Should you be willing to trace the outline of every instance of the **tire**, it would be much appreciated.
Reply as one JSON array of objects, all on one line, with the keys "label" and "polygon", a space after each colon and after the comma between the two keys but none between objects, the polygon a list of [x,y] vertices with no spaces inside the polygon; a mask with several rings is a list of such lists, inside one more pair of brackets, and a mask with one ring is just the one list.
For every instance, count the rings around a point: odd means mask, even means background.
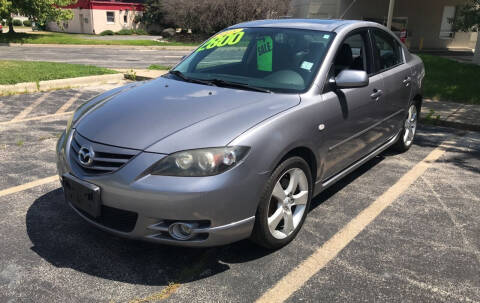
[{"label": "tire", "polygon": [[401,153],[408,151],[412,145],[415,137],[418,121],[419,114],[417,105],[412,102],[409,107],[405,121],[404,121],[400,135],[396,143],[392,146],[392,150]]},{"label": "tire", "polygon": [[304,222],[308,212],[312,195],[312,181],[311,172],[308,164],[304,159],[295,156],[287,159],[280,164],[274,171],[268,180],[261,196],[259,205],[257,209],[254,226],[251,238],[255,243],[268,249],[277,249],[284,246],[293,240],[301,228]]}]

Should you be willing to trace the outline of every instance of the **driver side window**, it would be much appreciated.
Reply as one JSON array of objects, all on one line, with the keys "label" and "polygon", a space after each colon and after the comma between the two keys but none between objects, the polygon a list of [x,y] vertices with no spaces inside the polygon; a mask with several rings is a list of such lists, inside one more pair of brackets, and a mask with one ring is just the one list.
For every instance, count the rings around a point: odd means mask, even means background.
[{"label": "driver side window", "polygon": [[368,42],[367,33],[366,31],[362,31],[353,34],[347,37],[343,42],[337,52],[333,66],[333,73],[335,77],[343,70],[362,70],[370,74],[371,70],[368,58],[368,52],[367,48]]}]

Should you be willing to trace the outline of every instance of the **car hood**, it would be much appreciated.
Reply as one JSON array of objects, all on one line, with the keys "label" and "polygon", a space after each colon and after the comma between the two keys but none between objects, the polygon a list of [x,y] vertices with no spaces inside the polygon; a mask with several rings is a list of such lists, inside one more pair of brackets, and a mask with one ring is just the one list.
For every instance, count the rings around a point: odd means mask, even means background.
[{"label": "car hood", "polygon": [[273,94],[203,85],[163,78],[159,78],[140,85],[134,85],[118,90],[111,94],[105,94],[105,98],[99,98],[89,106],[89,110],[77,121],[75,128],[83,136],[95,142],[116,146],[162,153],[170,153],[178,150],[202,147],[224,146],[247,129],[264,120],[299,103],[301,98],[297,95]]}]

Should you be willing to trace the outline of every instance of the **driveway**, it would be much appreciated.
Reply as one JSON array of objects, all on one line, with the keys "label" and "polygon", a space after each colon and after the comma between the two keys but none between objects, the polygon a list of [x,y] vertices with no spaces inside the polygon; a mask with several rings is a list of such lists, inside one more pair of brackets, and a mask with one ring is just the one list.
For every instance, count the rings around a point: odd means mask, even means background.
[{"label": "driveway", "polygon": [[65,202],[56,174],[54,154],[56,140],[72,111],[86,100],[111,87],[106,86],[0,97],[0,233],[2,237],[0,248],[0,302],[253,302],[436,302],[480,302],[480,221],[480,133],[455,131],[451,129],[420,125],[417,139],[410,151],[404,154],[384,153],[373,159],[313,200],[313,204],[303,228],[292,243],[277,251],[267,251],[245,241],[222,247],[203,249],[178,248],[122,239],[100,231],[85,223]]}]

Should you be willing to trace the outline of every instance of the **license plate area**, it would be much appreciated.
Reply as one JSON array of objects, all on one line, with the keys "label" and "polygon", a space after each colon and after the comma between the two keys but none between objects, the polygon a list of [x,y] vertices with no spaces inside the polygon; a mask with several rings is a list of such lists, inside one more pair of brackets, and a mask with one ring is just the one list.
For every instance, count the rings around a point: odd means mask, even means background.
[{"label": "license plate area", "polygon": [[85,212],[94,218],[98,218],[101,214],[101,204],[100,187],[90,183],[81,180],[70,175],[66,174],[67,175],[63,175],[63,186],[65,195],[65,199],[77,208]]}]

